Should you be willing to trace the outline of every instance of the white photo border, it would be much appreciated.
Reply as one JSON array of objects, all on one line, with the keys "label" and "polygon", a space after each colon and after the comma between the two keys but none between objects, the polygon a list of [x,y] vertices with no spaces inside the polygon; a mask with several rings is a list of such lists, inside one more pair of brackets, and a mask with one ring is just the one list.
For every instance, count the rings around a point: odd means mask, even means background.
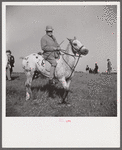
[{"label": "white photo border", "polygon": [[[80,148],[120,148],[120,2],[2,2],[2,59],[2,115],[2,148],[41,148]],[[6,6],[11,5],[17,6],[16,5],[26,6],[49,5],[117,5],[117,117],[61,117],[64,120],[71,120],[71,123],[61,122],[59,121],[60,117],[10,117],[6,117],[6,84],[5,63],[6,41]]]}]

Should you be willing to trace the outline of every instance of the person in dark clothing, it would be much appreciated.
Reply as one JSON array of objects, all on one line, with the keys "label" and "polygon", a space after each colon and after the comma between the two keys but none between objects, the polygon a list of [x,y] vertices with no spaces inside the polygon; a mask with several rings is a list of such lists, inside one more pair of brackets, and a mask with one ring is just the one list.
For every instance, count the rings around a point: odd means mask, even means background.
[{"label": "person in dark clothing", "polygon": [[89,71],[89,68],[87,64],[86,68],[86,72]]},{"label": "person in dark clothing", "polygon": [[89,68],[89,73],[93,73],[93,72],[91,68]]},{"label": "person in dark clothing", "polygon": [[107,74],[111,74],[112,68],[112,64],[110,60],[111,59],[107,59],[108,63],[107,64]]},{"label": "person in dark clothing", "polygon": [[11,51],[9,50],[7,50],[6,53],[8,57],[8,61],[10,72],[10,77],[11,79],[11,74],[12,74],[15,61],[15,59],[13,55],[11,55]]},{"label": "person in dark clothing", "polygon": [[95,63],[95,67],[94,72],[96,75],[98,72],[98,67],[97,63]]}]

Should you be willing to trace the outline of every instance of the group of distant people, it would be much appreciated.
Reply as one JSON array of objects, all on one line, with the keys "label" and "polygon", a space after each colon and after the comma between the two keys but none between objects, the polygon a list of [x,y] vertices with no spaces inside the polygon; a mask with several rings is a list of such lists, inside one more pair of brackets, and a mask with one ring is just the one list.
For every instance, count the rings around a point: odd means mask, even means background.
[{"label": "group of distant people", "polygon": [[98,72],[98,66],[96,62],[95,64],[95,68],[93,69],[89,68],[88,64],[86,67],[86,71],[88,72],[88,70],[90,74],[91,73],[97,74]]},{"label": "group of distant people", "polygon": [[[90,74],[91,73],[97,74],[98,72],[98,66],[96,62],[95,64],[95,68],[93,69],[89,68],[88,64],[86,67],[86,72],[88,72],[88,70]],[[107,59],[107,74],[111,74],[112,68],[112,64],[110,60],[111,59]]]},{"label": "group of distant people", "polygon": [[12,55],[10,50],[7,50],[6,53],[7,58],[6,62],[7,60],[6,69],[6,79],[9,81],[13,80],[11,78],[11,76],[12,74],[15,61],[15,59],[13,55]]}]

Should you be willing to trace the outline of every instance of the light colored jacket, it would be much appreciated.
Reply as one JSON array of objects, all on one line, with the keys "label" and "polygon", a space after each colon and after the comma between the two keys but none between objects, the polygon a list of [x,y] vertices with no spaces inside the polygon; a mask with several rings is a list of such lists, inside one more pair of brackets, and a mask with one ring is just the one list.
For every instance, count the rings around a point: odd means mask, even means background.
[{"label": "light colored jacket", "polygon": [[41,40],[41,47],[44,53],[44,56],[55,57],[55,53],[53,52],[54,50],[54,46],[55,48],[59,47],[59,43],[58,45],[56,38],[53,36],[51,37],[46,34],[46,35],[43,36]]}]

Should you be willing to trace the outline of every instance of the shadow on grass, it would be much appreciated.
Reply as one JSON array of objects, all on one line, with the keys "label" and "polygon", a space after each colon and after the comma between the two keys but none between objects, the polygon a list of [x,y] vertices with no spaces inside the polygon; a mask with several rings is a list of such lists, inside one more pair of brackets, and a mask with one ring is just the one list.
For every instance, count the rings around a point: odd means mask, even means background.
[{"label": "shadow on grass", "polygon": [[11,79],[14,80],[19,78],[19,76],[12,76]]},{"label": "shadow on grass", "polygon": [[17,116],[21,116],[21,115],[15,108],[11,106],[7,106],[6,111],[6,115],[7,117],[12,116],[16,117]]},{"label": "shadow on grass", "polygon": [[33,90],[40,91],[38,90],[45,92],[47,92],[49,97],[54,98],[57,96],[61,98],[62,98],[65,90],[63,88],[51,85],[48,83],[48,84],[41,86],[33,87],[31,88],[33,92]]}]

